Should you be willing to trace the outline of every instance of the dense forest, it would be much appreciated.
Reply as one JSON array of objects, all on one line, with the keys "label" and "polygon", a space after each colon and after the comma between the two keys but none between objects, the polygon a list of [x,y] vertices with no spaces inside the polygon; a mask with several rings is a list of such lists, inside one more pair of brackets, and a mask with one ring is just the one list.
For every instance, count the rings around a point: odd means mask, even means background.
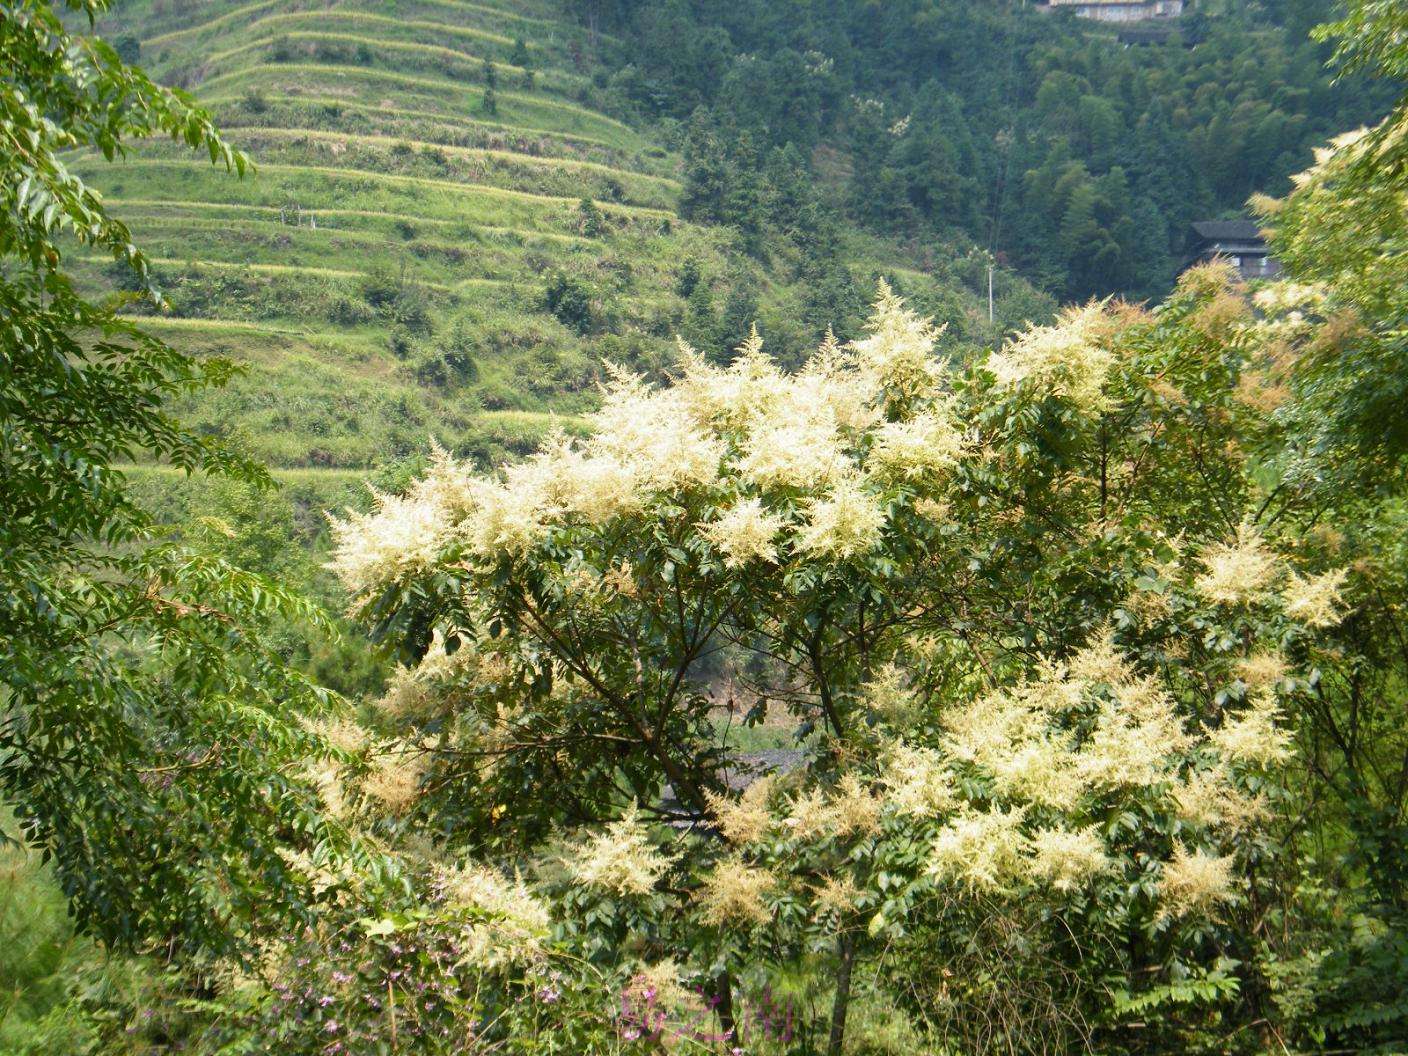
[{"label": "dense forest", "polygon": [[[684,1056],[1237,1056],[1408,1052],[1408,272],[1408,8],[1392,0],[1191,3],[1180,18],[1119,28],[1014,2],[644,3],[577,0],[0,0],[0,1056]],[[1285,273],[1250,279],[1225,259],[1184,266],[1191,219],[1252,214]]]},{"label": "dense forest", "polygon": [[1332,84],[1327,46],[1310,41],[1309,30],[1331,12],[1329,0],[1237,1],[1198,4],[1176,27],[1092,30],[1091,23],[1023,2],[774,3],[765,1],[645,3],[577,0],[573,7],[584,24],[621,34],[622,46],[604,49],[612,70],[594,78],[603,107],[634,120],[658,122],[686,155],[684,213],[736,225],[760,248],[764,229],[824,242],[809,187],[836,185],[831,202],[841,215],[872,230],[920,244],[961,233],[1063,300],[1107,295],[1156,296],[1166,292],[1185,257],[1190,222],[1240,214],[1252,193],[1282,194],[1314,145],[1339,132],[1377,120],[1393,97],[1383,86]]}]

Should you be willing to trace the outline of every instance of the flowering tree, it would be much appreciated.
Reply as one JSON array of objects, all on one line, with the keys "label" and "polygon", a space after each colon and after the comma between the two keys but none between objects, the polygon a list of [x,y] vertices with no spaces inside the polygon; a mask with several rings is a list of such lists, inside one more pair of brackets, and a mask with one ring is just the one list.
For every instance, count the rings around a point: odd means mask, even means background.
[{"label": "flowering tree", "polygon": [[[1239,991],[1254,1003],[1257,982],[1241,974],[1261,921],[1256,865],[1270,850],[1259,823],[1276,807],[1275,767],[1291,752],[1278,708],[1306,686],[1294,662],[1302,643],[1338,618],[1343,573],[1303,574],[1278,550],[1275,531],[1298,494],[1267,483],[1261,465],[1276,441],[1275,422],[1255,397],[1261,352],[1228,271],[1195,270],[1159,312],[1097,303],[1025,332],[982,362],[957,367],[935,353],[941,335],[882,286],[867,337],[845,347],[829,340],[799,373],[782,372],[754,337],[721,369],[682,346],[678,380],[663,389],[617,374],[587,438],[552,442],[537,456],[486,478],[442,454],[405,496],[378,496],[375,512],[335,522],[338,567],[363,615],[415,657],[383,704],[401,733],[372,785],[390,808],[422,811],[457,849],[528,860],[557,903],[560,929],[595,957],[682,964],[702,976],[725,1033],[736,1033],[735,979],[798,956],[829,958],[835,986],[826,1030],[831,1053],[841,1051],[857,964],[940,923],[967,928],[995,906],[1046,906],[1051,930],[1078,919],[1101,948],[1062,954],[1099,965],[1100,993],[1074,1014],[1103,1029],[1150,1003],[1207,1004]],[[723,669],[746,691],[750,722],[773,710],[791,715],[806,765],[750,782],[718,721]]]},{"label": "flowering tree", "polygon": [[[1408,95],[1403,95],[1379,125],[1341,136],[1322,150],[1285,199],[1256,201],[1289,280],[1259,292],[1263,344],[1276,351],[1278,418],[1287,434],[1277,476],[1304,496],[1303,554],[1328,564],[1352,553],[1355,578],[1363,585],[1353,612],[1312,656],[1319,676],[1304,721],[1299,763],[1322,806],[1307,840],[1331,872],[1324,889],[1352,893],[1354,909],[1312,897],[1302,909],[1302,929],[1316,935],[1296,963],[1309,993],[1302,1044],[1359,1051],[1399,1048],[1408,1026],[1408,763],[1404,689],[1405,652],[1404,470],[1408,439],[1402,407],[1408,392],[1404,327],[1408,316],[1404,197],[1408,155]],[[1340,69],[1408,83],[1408,8],[1381,0],[1348,0],[1339,21],[1316,32],[1336,42]]]}]

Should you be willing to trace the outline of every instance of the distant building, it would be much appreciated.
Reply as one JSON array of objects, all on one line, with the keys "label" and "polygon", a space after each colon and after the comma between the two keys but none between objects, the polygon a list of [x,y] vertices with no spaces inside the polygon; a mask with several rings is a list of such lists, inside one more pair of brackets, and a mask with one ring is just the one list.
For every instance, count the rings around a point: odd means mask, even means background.
[{"label": "distant building", "polygon": [[1270,254],[1269,248],[1256,222],[1245,219],[1227,221],[1211,221],[1195,222],[1192,226],[1191,252],[1188,266],[1218,259],[1227,260],[1237,268],[1244,279],[1275,278],[1281,274],[1281,266]]},{"label": "distant building", "polygon": [[1185,0],[1047,0],[1047,5],[1051,11],[1070,10],[1079,17],[1102,21],[1120,23],[1139,22],[1157,19],[1172,19],[1180,17],[1184,13]]}]

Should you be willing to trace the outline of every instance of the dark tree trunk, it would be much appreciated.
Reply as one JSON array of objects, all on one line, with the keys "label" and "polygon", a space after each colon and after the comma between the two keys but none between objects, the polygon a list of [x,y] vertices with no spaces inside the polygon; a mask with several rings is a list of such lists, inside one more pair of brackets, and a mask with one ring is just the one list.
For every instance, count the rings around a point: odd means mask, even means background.
[{"label": "dark tree trunk", "polygon": [[841,1056],[843,1048],[846,1023],[850,998],[852,970],[855,952],[854,939],[848,931],[842,931],[837,940],[837,950],[839,961],[827,1052],[829,1056]]},{"label": "dark tree trunk", "polygon": [[716,977],[715,988],[716,1009],[722,1031],[732,1043],[737,1043],[736,1024],[732,1000],[732,987],[730,973],[725,969]]}]

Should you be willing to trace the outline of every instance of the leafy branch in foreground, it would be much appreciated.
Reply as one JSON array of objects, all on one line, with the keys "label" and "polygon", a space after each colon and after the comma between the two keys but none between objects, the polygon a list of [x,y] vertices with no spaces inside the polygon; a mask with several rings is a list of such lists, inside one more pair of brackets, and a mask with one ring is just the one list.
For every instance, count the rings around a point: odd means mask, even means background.
[{"label": "leafy branch in foreground", "polygon": [[[80,295],[62,271],[61,235],[105,247],[132,268],[153,298],[147,263],[124,227],[64,164],[62,152],[91,146],[113,159],[130,139],[167,134],[243,174],[248,162],[219,137],[205,112],[121,62],[105,42],[69,33],[50,2],[5,0],[0,6],[0,367],[0,627],[0,793],[15,812],[20,836],[54,860],[56,874],[80,922],[111,942],[226,950],[248,931],[257,909],[307,907],[311,889],[292,852],[325,850],[334,838],[302,769],[322,744],[297,718],[326,704],[325,695],[283,664],[268,632],[282,620],[321,621],[309,606],[280,588],[200,552],[163,541],[128,494],[115,462],[145,457],[268,486],[268,473],[217,440],[190,433],[163,409],[170,397],[225,382],[234,368],[224,360],[193,361]],[[74,0],[68,6],[92,18],[105,4]]]}]

